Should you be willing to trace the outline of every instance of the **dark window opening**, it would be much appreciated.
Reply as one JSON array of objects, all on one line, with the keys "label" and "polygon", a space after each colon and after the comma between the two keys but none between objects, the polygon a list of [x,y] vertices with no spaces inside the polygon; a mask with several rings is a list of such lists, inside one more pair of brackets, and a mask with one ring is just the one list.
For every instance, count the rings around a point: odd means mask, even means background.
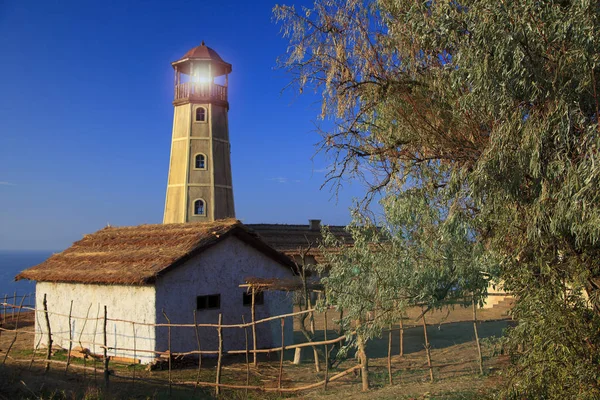
[{"label": "dark window opening", "polygon": [[220,308],[220,294],[212,294],[214,295],[209,295],[197,296],[197,309],[200,310],[212,309],[216,309]]},{"label": "dark window opening", "polygon": [[[251,306],[252,302],[252,295],[251,293],[243,292],[243,305],[246,306]],[[255,295],[255,305],[260,305],[264,304],[264,292],[257,292]]]},{"label": "dark window opening", "polygon": [[206,109],[203,107],[198,107],[196,110],[196,121],[202,122],[206,122]]},{"label": "dark window opening", "polygon": [[198,154],[195,158],[195,168],[200,169],[205,169],[205,156],[202,154]]},{"label": "dark window opening", "polygon": [[203,200],[196,200],[194,203],[194,214],[197,215],[205,215],[205,204]]}]

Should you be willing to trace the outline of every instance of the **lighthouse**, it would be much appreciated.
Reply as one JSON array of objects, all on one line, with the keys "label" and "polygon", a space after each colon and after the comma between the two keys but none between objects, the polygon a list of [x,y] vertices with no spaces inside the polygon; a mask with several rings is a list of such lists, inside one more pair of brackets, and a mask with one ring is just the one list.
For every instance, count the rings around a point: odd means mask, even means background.
[{"label": "lighthouse", "polygon": [[230,156],[230,148],[228,122],[228,77],[232,70],[231,64],[227,63],[212,49],[203,43],[190,50],[180,59],[172,63],[174,70],[174,115],[169,169],[163,223],[176,223],[210,221],[235,217]]}]

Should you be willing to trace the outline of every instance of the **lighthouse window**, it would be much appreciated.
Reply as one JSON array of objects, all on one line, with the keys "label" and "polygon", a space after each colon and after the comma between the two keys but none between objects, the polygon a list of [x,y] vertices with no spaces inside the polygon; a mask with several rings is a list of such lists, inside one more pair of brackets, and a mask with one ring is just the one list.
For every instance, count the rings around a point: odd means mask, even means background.
[{"label": "lighthouse window", "polygon": [[203,107],[200,107],[196,108],[196,116],[195,120],[198,122],[206,122],[206,109]]},{"label": "lighthouse window", "polygon": [[194,215],[205,215],[205,203],[203,200],[199,199],[194,201]]},{"label": "lighthouse window", "polygon": [[206,169],[206,156],[203,154],[197,154],[195,157],[195,161],[194,168],[203,170]]}]

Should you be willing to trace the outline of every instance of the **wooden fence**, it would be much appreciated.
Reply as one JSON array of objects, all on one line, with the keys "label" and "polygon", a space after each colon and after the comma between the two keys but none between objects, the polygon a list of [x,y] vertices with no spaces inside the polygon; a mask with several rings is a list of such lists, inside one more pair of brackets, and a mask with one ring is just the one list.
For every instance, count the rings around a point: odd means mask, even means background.
[{"label": "wooden fence", "polygon": [[[13,335],[2,357],[3,365],[9,358],[17,362],[28,362],[30,368],[35,363],[42,363],[46,372],[54,365],[63,366],[66,373],[72,368],[88,371],[102,371],[105,386],[109,387],[111,374],[117,377],[127,378],[110,371],[110,361],[130,361],[133,365],[131,381],[144,380],[136,374],[137,355],[142,354],[149,354],[168,363],[168,383],[170,391],[173,384],[198,387],[213,387],[218,395],[222,388],[252,390],[266,392],[298,392],[323,386],[326,391],[329,382],[333,382],[359,369],[363,377],[363,390],[368,390],[368,360],[365,353],[360,348],[361,338],[355,338],[359,344],[359,364],[330,376],[328,357],[330,346],[340,343],[355,336],[355,332],[329,339],[327,335],[327,311],[323,312],[324,322],[324,340],[285,345],[285,319],[308,313],[314,315],[315,308],[266,318],[245,323],[242,315],[242,324],[223,324],[221,313],[216,324],[198,323],[194,312],[194,324],[172,324],[167,314],[163,311],[163,315],[167,323],[151,323],[119,319],[109,318],[109,310],[104,305],[102,314],[95,317],[89,316],[89,308],[86,317],[72,315],[72,300],[69,314],[59,313],[48,310],[46,295],[43,296],[42,308],[36,308],[34,304],[27,304],[26,300],[35,300],[31,295],[15,296],[4,296],[4,301],[0,305],[1,316],[0,335]],[[285,350],[298,349],[310,346],[314,349],[323,345],[326,354],[324,379],[308,385],[289,387],[284,387],[282,383]],[[260,353],[280,353],[277,387],[249,385],[250,364],[258,365],[256,356]],[[164,327],[168,330],[167,336],[168,347],[163,351],[136,347],[136,326]],[[237,385],[222,383],[222,371],[224,355],[245,355],[246,373],[246,383]],[[279,319],[281,328],[281,346],[263,349],[256,348],[256,326]],[[109,322],[118,322],[132,325],[133,348],[109,346],[107,338],[107,326]],[[197,379],[193,381],[174,381],[172,377],[173,359],[187,356],[198,357]],[[195,350],[180,352],[172,352],[171,334],[173,329],[194,329],[197,346]],[[36,336],[31,360],[15,359],[9,355],[18,337],[23,334]],[[78,338],[70,328],[68,338],[52,331],[50,315],[68,318],[69,328],[74,320],[84,321]],[[224,350],[223,333],[224,329],[243,329],[245,338],[245,349]],[[201,346],[202,339],[198,332],[199,327],[215,329],[219,338],[217,350],[203,350]],[[202,358],[207,355],[217,357],[215,382],[201,381]],[[434,368],[443,366],[434,364],[431,357],[425,312],[421,316],[424,335],[427,365],[430,381],[434,381]],[[52,360],[52,345],[58,339],[68,343],[67,361]],[[477,307],[473,302],[473,325],[478,355],[479,372],[483,374],[483,360],[477,327]],[[88,322],[95,325],[94,339],[100,328],[103,342],[83,341],[81,336]],[[71,357],[74,346],[94,360],[94,366],[87,366],[84,357],[84,365],[73,364]],[[392,327],[387,330],[388,338],[387,367],[389,378],[389,384],[393,384],[392,371]],[[20,328],[20,321],[24,312],[35,313],[35,329],[31,330]],[[131,360],[117,360],[107,354],[115,350],[130,352],[134,355]],[[401,320],[398,328],[400,340],[400,356],[404,356],[404,325]],[[35,359],[42,341],[42,334],[46,337],[46,350],[44,358]],[[93,354],[88,350],[93,347],[101,350],[103,354]],[[249,346],[248,328],[251,328],[253,347]],[[101,361],[101,368],[97,366],[97,361]]]}]

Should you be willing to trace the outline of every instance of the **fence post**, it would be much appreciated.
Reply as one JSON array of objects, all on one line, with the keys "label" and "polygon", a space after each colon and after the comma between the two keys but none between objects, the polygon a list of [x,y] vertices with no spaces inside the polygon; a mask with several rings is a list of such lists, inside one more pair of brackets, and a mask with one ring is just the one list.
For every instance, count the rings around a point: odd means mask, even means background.
[{"label": "fence post", "polygon": [[282,385],[283,361],[284,357],[285,346],[284,345],[285,341],[284,334],[285,318],[281,318],[281,349],[280,362],[278,380],[278,389],[281,389]]},{"label": "fence post", "polygon": [[[248,327],[244,326],[245,340],[245,347],[246,351],[245,355],[246,367],[246,386],[249,386],[249,373],[250,369],[249,362],[249,352],[248,333],[247,328]],[[245,319],[243,314],[242,316],[242,322],[244,325],[246,324]],[[245,389],[246,396],[247,398],[248,388]]]},{"label": "fence post", "polygon": [[97,313],[94,326],[94,330],[92,342],[93,346],[93,350],[94,358],[93,356],[94,374],[94,383],[97,384],[97,370],[96,365],[97,367],[96,346],[97,342],[96,338],[97,334],[98,322],[100,318],[100,303],[97,303]]},{"label": "fence post", "polygon": [[47,296],[48,295],[44,294],[43,303],[45,318],[48,338],[47,343],[47,349],[46,360],[47,360],[45,368],[45,373],[49,371],[50,367],[50,363],[52,352],[52,338],[50,322],[48,313],[47,300]]},{"label": "fence post", "polygon": [[476,300],[474,296],[473,299],[473,323],[476,342],[477,347],[478,351],[479,359],[478,358],[479,364],[480,374],[483,375],[484,373],[483,368],[483,364],[482,353],[478,334],[477,321],[476,304]]},{"label": "fence post", "polygon": [[197,315],[197,310],[195,309],[193,313],[194,321],[195,334],[197,343],[198,351],[198,368],[196,382],[194,388],[194,394],[200,380],[201,367],[202,363],[202,356],[201,351],[200,338],[198,330]]},{"label": "fence post", "polygon": [[[326,344],[324,345],[325,353],[325,374],[324,387],[324,391],[326,391],[327,390],[328,378],[329,358],[328,345]],[[324,313],[324,341],[327,341],[327,328],[328,330],[327,321],[327,308],[325,308]]]},{"label": "fence post", "polygon": [[400,351],[400,357],[403,357],[404,355],[404,330],[403,321],[403,317],[401,314],[400,319],[400,324],[399,322],[400,328],[400,336],[399,340],[400,344],[400,348],[399,353]]},{"label": "fence post", "polygon": [[217,327],[218,335],[218,358],[216,376],[216,383],[215,390],[217,397],[220,393],[221,374],[222,362],[223,347],[222,326],[221,328],[222,322],[222,315],[223,314],[219,313],[218,322],[218,329]]},{"label": "fence post", "polygon": [[168,327],[168,358],[169,356],[168,363],[168,369],[169,391],[169,396],[171,396],[172,388],[172,381],[171,376],[172,366],[171,345],[171,322],[163,308],[162,312],[169,326]]},{"label": "fence post", "polygon": [[24,297],[23,297],[19,306],[19,310],[17,314],[16,321],[14,327],[14,331],[15,333],[13,339],[10,344],[6,352],[5,356],[3,360],[3,364],[5,363],[8,356],[13,346],[17,339],[18,333],[18,327],[22,306],[24,301]]},{"label": "fence post", "polygon": [[108,389],[109,385],[109,363],[107,341],[107,307],[105,304],[104,308],[103,329],[103,370],[105,387]]},{"label": "fence post", "polygon": [[[81,339],[88,321],[89,315],[92,306],[91,302],[86,313],[86,316],[82,327],[80,331],[78,342],[80,347],[83,352],[83,345]],[[83,377],[84,381],[86,380],[87,370],[87,361],[87,357],[84,357],[83,360],[84,364]]]},{"label": "fence post", "polygon": [[389,384],[393,385],[392,371],[391,362],[392,342],[392,324],[389,325],[388,340],[388,351],[387,362],[388,366]]},{"label": "fence post", "polygon": [[14,321],[15,317],[15,311],[17,304],[16,305],[17,299],[17,293],[15,290],[13,298],[12,315],[12,321]]},{"label": "fence post", "polygon": [[428,339],[427,330],[427,326],[425,316],[425,312],[423,312],[422,316],[423,328],[424,330],[425,346],[430,377],[430,380],[433,384],[434,380],[433,370],[430,352],[430,345]]},{"label": "fence post", "polygon": [[71,359],[72,343],[72,314],[73,300],[71,300],[70,305],[70,309],[68,317],[69,331],[69,345],[65,370],[65,374],[67,374]]},{"label": "fence post", "polygon": [[132,385],[135,386],[136,369],[137,359],[137,352],[136,333],[135,322],[132,322],[133,338],[134,354],[133,361],[132,381]]},{"label": "fence post", "polygon": [[34,320],[38,330],[39,330],[39,337],[32,353],[32,358],[30,362],[28,370],[31,370],[35,360],[35,356],[41,343],[42,337],[42,333],[43,333],[40,321],[39,320],[37,307],[36,307]]},{"label": "fence post", "polygon": [[253,361],[254,367],[257,367],[258,363],[256,349],[257,351],[257,338],[256,334],[255,311],[255,298],[256,290],[254,286],[252,286],[251,299],[251,317],[252,323],[253,345]]}]

